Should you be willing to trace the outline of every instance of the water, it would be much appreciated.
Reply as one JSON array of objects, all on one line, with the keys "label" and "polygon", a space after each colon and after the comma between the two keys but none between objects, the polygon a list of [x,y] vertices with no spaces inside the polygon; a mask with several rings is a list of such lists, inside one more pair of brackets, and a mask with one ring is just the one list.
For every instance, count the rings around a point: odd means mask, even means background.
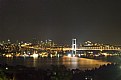
[{"label": "water", "polygon": [[0,57],[0,64],[16,65],[23,65],[29,67],[41,68],[45,69],[50,67],[52,65],[64,65],[68,68],[71,69],[75,69],[77,68],[83,70],[88,69],[97,68],[101,65],[108,64],[109,62],[102,61],[100,60],[88,59],[84,58],[70,57],[55,58],[33,58],[25,57],[27,58],[21,57],[16,57],[12,58]]}]

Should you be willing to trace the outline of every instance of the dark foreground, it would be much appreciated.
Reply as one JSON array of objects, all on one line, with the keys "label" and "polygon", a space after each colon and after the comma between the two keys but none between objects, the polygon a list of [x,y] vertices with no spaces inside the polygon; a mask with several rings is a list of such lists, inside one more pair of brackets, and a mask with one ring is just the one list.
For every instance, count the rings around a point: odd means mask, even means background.
[{"label": "dark foreground", "polygon": [[119,64],[110,64],[101,66],[97,69],[97,68],[90,70],[85,70],[85,71],[77,69],[71,69],[73,70],[68,69],[64,66],[62,65],[58,66],[52,65],[50,69],[41,69],[31,68],[23,66],[17,65],[19,66],[12,66],[4,65],[0,65],[0,80],[121,80],[121,68]]}]

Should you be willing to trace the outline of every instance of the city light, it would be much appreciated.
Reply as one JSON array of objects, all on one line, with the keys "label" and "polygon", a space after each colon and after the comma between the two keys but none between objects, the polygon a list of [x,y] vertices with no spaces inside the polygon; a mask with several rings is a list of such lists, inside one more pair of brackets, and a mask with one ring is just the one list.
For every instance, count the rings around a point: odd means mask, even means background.
[{"label": "city light", "polygon": [[71,54],[68,54],[68,57],[71,57]]},{"label": "city light", "polygon": [[32,56],[35,58],[39,57],[38,56],[38,54],[33,54]]}]

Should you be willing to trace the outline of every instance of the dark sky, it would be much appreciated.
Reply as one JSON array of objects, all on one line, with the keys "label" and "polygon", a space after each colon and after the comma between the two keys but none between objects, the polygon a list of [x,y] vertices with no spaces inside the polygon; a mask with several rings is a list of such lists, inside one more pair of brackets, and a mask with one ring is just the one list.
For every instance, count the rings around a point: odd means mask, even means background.
[{"label": "dark sky", "polygon": [[78,42],[78,43],[82,43],[83,41],[90,40],[94,42],[108,43],[117,44],[121,44],[121,1],[119,0],[0,0],[0,40],[5,40],[9,38],[10,39],[14,41],[17,40],[23,40],[30,41],[35,37],[40,40],[51,39],[58,43],[70,43],[72,38],[77,38]]}]

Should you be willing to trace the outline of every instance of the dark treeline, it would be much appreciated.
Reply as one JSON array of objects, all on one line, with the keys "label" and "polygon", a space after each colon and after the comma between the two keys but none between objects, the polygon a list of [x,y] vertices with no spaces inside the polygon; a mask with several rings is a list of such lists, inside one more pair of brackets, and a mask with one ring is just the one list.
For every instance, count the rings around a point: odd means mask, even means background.
[{"label": "dark treeline", "polygon": [[62,65],[58,66],[59,65],[53,65],[48,69],[40,69],[27,67],[19,65],[15,66],[1,65],[0,66],[0,80],[121,80],[121,68],[119,64],[106,64],[108,65],[99,66],[101,67],[90,70],[86,70],[72,69],[67,69],[66,67]]}]

